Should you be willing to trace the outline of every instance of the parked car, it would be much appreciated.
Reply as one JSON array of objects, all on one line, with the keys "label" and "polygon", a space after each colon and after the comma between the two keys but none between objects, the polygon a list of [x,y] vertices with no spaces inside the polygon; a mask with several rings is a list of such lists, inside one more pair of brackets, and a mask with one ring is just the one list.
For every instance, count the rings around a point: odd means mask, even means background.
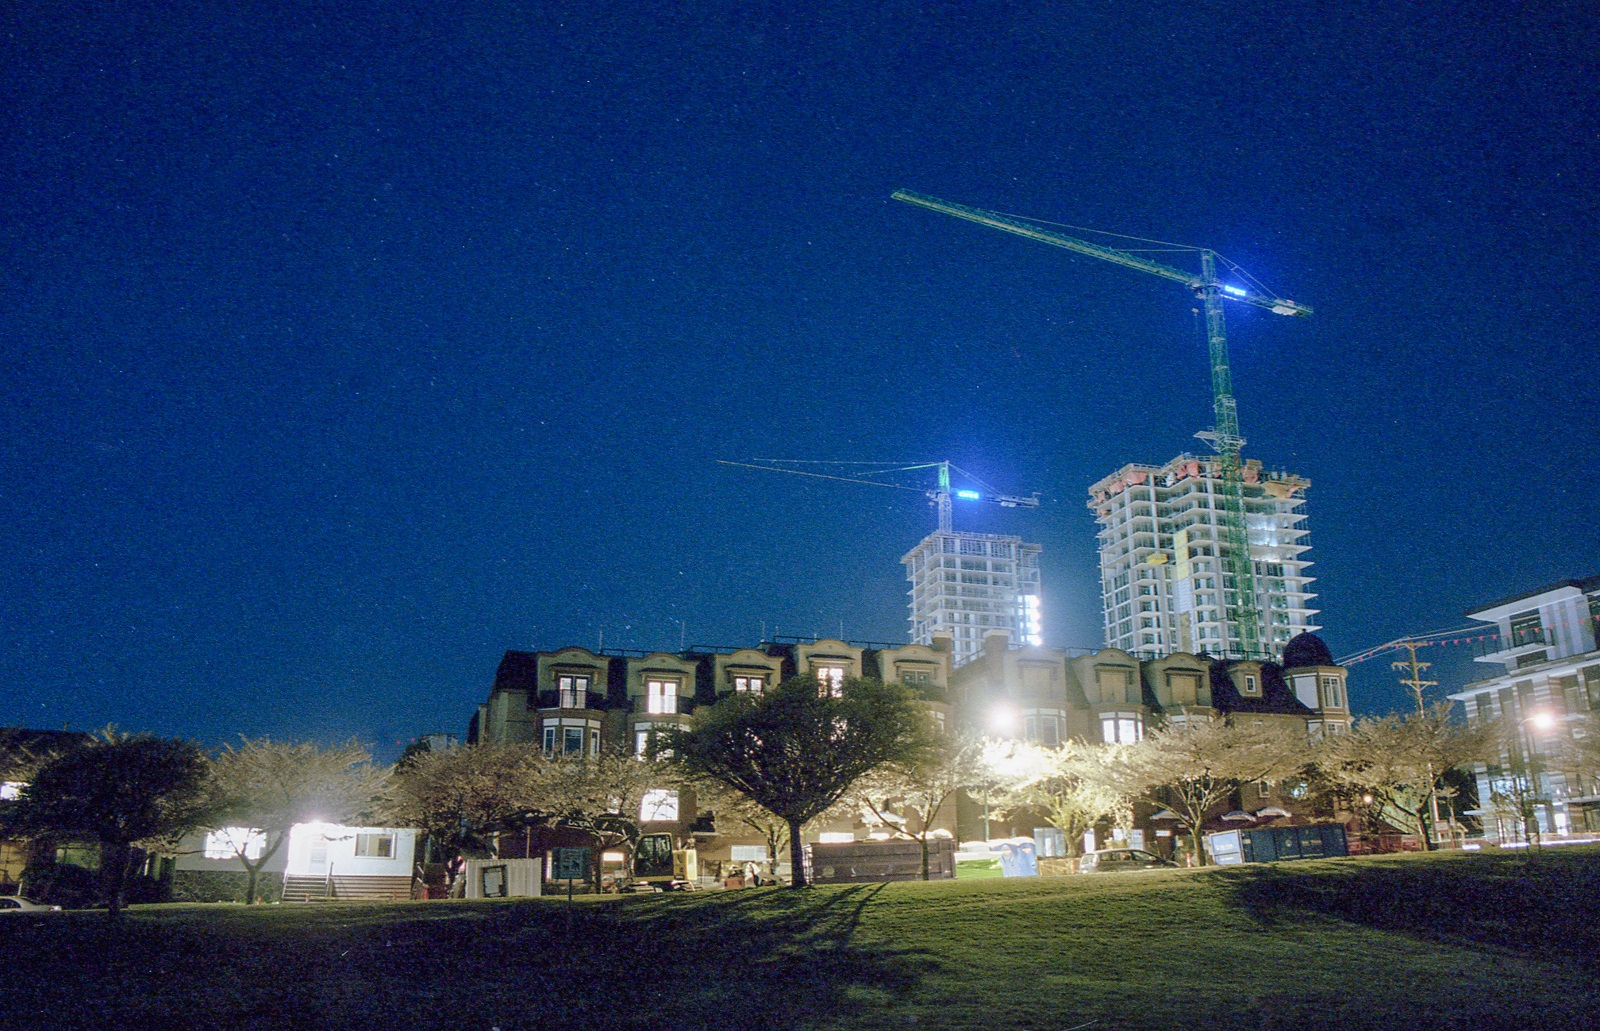
[{"label": "parked car", "polygon": [[55,912],[61,912],[63,908],[59,905],[47,905],[33,902],[21,897],[9,896],[11,897],[0,897],[0,913]]},{"label": "parked car", "polygon": [[1178,865],[1153,853],[1138,849],[1120,848],[1103,850],[1087,853],[1079,861],[1079,872],[1084,873],[1104,873],[1166,868],[1174,868]]}]

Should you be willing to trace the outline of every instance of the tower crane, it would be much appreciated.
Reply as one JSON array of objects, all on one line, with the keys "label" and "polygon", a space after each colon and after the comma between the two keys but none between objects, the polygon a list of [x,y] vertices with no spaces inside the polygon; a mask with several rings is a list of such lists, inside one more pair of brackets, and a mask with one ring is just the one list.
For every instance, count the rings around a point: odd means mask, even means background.
[{"label": "tower crane", "polygon": [[[1215,428],[1196,435],[1210,444],[1218,454],[1224,500],[1224,526],[1228,548],[1228,570],[1233,576],[1235,593],[1230,615],[1239,629],[1241,649],[1248,659],[1261,655],[1253,563],[1250,557],[1244,507],[1241,448],[1245,442],[1239,433],[1236,402],[1233,396],[1222,303],[1224,299],[1245,303],[1283,315],[1307,316],[1313,313],[1311,307],[1275,296],[1210,248],[1180,248],[1199,252],[1200,275],[1166,265],[1141,255],[1064,235],[1019,217],[949,202],[901,189],[891,194],[893,199],[1011,233],[1183,284],[1193,292],[1203,305],[1210,358]],[[1222,281],[1216,268],[1220,260],[1249,285]]]},{"label": "tower crane", "polygon": [[[947,461],[907,464],[765,459],[746,462],[718,460],[718,464],[838,481],[886,487],[925,494],[937,506],[939,531],[952,532],[952,499],[979,501],[1014,508],[1036,508],[1041,504],[1038,495],[1025,496],[1000,493],[977,477]],[[937,469],[937,487],[932,489],[882,481],[866,477],[919,471]],[[830,466],[867,466],[871,469],[855,477],[791,468],[797,465]],[[953,470],[983,489],[952,488],[951,470]]]}]

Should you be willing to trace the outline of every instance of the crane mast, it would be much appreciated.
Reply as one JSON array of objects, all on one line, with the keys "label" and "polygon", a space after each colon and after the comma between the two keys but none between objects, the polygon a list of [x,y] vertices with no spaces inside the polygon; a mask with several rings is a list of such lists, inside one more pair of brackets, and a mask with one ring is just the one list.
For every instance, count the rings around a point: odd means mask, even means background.
[{"label": "crane mast", "polygon": [[1067,236],[1014,216],[953,203],[899,189],[891,198],[1183,284],[1192,290],[1203,306],[1211,371],[1214,417],[1214,429],[1196,435],[1216,449],[1223,496],[1223,529],[1233,590],[1227,608],[1240,636],[1240,649],[1246,658],[1261,658],[1260,614],[1256,598],[1254,564],[1250,553],[1243,487],[1242,445],[1232,384],[1222,300],[1229,299],[1285,315],[1304,316],[1312,314],[1311,308],[1257,289],[1223,282],[1217,271],[1218,256],[1214,250],[1198,248],[1201,269],[1198,276],[1133,253]]}]

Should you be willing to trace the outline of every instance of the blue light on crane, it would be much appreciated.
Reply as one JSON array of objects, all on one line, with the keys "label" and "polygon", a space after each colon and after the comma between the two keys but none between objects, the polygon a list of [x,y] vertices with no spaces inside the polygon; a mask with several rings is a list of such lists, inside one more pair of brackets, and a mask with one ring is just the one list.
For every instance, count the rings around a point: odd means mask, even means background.
[{"label": "blue light on crane", "polygon": [[1223,285],[1222,289],[1229,294],[1240,297],[1247,297],[1249,292],[1244,289],[1227,285]]},{"label": "blue light on crane", "polygon": [[970,490],[959,490],[954,493],[959,498],[969,500],[981,500],[981,495],[979,492]]}]

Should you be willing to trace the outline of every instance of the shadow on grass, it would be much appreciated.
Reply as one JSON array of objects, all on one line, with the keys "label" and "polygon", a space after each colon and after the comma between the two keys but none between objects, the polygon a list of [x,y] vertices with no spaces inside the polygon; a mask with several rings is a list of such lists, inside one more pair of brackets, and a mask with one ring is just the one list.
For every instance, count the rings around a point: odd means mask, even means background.
[{"label": "shadow on grass", "polygon": [[181,1026],[188,1028],[500,1028],[636,1028],[675,1027],[800,1028],[912,993],[931,961],[916,952],[857,942],[856,926],[882,886],[866,885],[837,889],[755,890],[708,897],[640,898],[601,903],[539,902],[320,909],[312,913],[229,911],[133,917],[119,927],[75,918],[33,921],[25,936],[0,932],[8,956],[7,1027]]},{"label": "shadow on grass", "polygon": [[1376,928],[1447,943],[1489,945],[1548,960],[1565,961],[1600,971],[1600,849],[1548,850],[1531,858],[1527,853],[1466,855],[1420,859],[1346,860],[1233,868],[1218,874],[1243,908],[1268,927],[1294,912],[1313,912]]}]

